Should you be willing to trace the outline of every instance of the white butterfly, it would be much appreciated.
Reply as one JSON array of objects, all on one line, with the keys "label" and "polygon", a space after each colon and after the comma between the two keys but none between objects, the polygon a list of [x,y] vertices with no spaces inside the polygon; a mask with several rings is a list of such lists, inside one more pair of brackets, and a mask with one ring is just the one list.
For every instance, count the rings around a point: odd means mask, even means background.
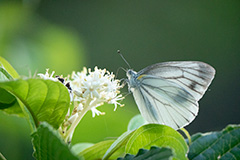
[{"label": "white butterfly", "polygon": [[198,106],[198,102],[205,92],[213,79],[215,74],[215,69],[209,65],[205,63],[196,61],[176,61],[174,62],[170,62],[158,63],[147,67],[138,72],[136,72],[130,69],[127,71],[127,75],[128,79],[127,82],[130,90],[133,94],[134,98],[143,118],[149,123],[154,123],[167,125],[175,129],[179,129],[187,125],[194,120],[198,113],[199,108]]}]

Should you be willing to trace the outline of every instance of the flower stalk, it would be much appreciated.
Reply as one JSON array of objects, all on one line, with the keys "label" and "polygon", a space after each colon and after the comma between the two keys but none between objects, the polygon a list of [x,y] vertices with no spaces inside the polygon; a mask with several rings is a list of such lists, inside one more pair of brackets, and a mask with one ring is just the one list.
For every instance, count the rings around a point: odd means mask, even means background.
[{"label": "flower stalk", "polygon": [[85,114],[87,113],[88,109],[87,107],[85,108],[80,112],[75,120],[67,131],[65,137],[64,138],[66,142],[70,142],[72,138],[73,134],[74,131],[77,126]]}]

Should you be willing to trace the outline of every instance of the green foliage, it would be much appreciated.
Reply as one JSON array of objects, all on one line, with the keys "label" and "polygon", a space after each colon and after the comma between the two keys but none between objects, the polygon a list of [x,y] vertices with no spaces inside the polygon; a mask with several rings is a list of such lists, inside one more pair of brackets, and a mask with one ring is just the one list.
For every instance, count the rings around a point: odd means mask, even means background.
[{"label": "green foliage", "polygon": [[69,159],[74,160],[78,160],[78,158],[74,155],[73,154],[66,143],[62,140],[58,132],[48,124],[44,122],[40,124],[40,125],[36,132],[32,134],[34,149],[35,149],[34,153],[34,157],[38,160],[57,160],[61,159],[65,160]]},{"label": "green foliage", "polygon": [[141,115],[137,115],[131,119],[128,126],[128,131],[123,134],[113,143],[104,156],[103,159],[106,159],[120,147],[124,147],[125,149],[125,153],[136,154],[140,148],[143,148],[148,149],[152,146],[154,145],[160,147],[167,147],[171,148],[174,152],[174,158],[177,159],[186,159],[185,155],[186,155],[188,149],[186,143],[181,135],[176,131],[169,127],[163,125],[153,124],[146,125],[142,126],[145,122],[142,117]]},{"label": "green foliage", "polygon": [[0,160],[6,160],[6,159],[0,152]]},{"label": "green foliage", "polygon": [[130,121],[128,125],[128,130],[134,130],[138,128],[145,123],[145,121],[141,115],[142,114],[137,114],[139,115],[134,116]]},{"label": "green foliage", "polygon": [[227,160],[234,159],[232,160],[240,159],[240,125],[230,125],[221,131],[217,132],[212,132],[203,134],[199,133],[192,136],[192,143],[188,154],[188,158],[191,160],[203,160],[216,159]]},{"label": "green foliage", "polygon": [[136,156],[128,154],[126,154],[124,158],[119,158],[116,160],[142,160],[146,159],[159,160],[168,160],[172,159],[173,154],[171,149],[167,148],[159,148],[154,146],[149,149],[151,150],[141,149],[140,149],[136,155]]},{"label": "green foliage", "polygon": [[[171,128],[167,126],[155,124],[150,124],[141,126],[144,122],[138,114],[130,122],[128,128],[139,128],[134,130],[129,130],[121,135],[118,139],[114,141],[112,140],[100,142],[79,153],[86,159],[102,158],[104,160],[109,159],[113,159],[120,156],[123,154],[129,153],[134,155],[138,152],[140,148],[146,149],[150,149],[152,147],[150,146],[165,147],[170,148],[173,152],[173,159],[187,159],[186,157],[188,149],[187,145],[184,139],[178,132]],[[139,123],[134,122],[139,120]],[[96,154],[98,156],[92,156]]]},{"label": "green foliage", "polygon": [[[91,160],[102,159],[102,157],[103,157],[105,153],[112,144],[113,144],[114,140],[105,140],[107,141],[102,141],[98,143],[97,143],[90,147],[84,150],[77,155],[82,156],[87,160]],[[120,149],[111,156],[110,159],[115,159],[123,154],[124,150],[122,150]]]},{"label": "green foliage", "polygon": [[[88,159],[86,160],[103,159],[136,160],[145,159],[169,159],[182,160],[187,159],[186,154],[190,160],[207,159],[220,159],[224,160],[231,159],[240,159],[239,153],[240,151],[240,125],[230,125],[221,131],[217,132],[212,132],[203,134],[199,133],[192,136],[192,144],[188,147],[182,135],[170,127],[164,125],[154,124],[146,124],[142,116],[138,115],[132,118],[128,125],[128,130],[115,140],[107,140],[95,144],[89,143],[82,143],[74,145],[71,150],[68,144],[65,143],[57,130],[63,121],[70,105],[70,98],[68,90],[62,83],[48,80],[28,78],[30,79],[15,79],[19,78],[18,74],[6,60],[0,57],[0,109],[7,113],[20,115],[25,114],[33,128],[32,140],[34,148],[34,158],[39,159]],[[124,158],[117,158],[125,156]]]},{"label": "green foliage", "polygon": [[139,148],[150,149],[151,146],[166,147],[168,147],[172,149],[174,153],[174,159],[178,159],[180,160],[187,159],[186,156],[188,149],[187,145],[184,139],[181,135],[181,134],[176,131],[170,127],[162,125],[154,124],[149,124],[143,126],[136,130],[129,140],[127,144],[125,149],[126,153],[135,154],[138,152]]},{"label": "green foliage", "polygon": [[138,115],[134,116],[130,121],[128,125],[128,131],[124,133],[120,136],[118,137],[107,151],[103,157],[103,160],[106,159],[107,159],[116,151],[120,148],[125,148],[126,145],[129,139],[135,131],[138,128],[144,124],[145,122],[143,118],[139,113]]},{"label": "green foliage", "polygon": [[[80,153],[80,155],[83,155],[85,159],[95,159],[93,158],[111,159],[122,154],[130,153],[131,154],[136,154],[140,148],[149,149],[152,147],[150,146],[167,147],[173,150],[174,155],[174,159],[187,159],[186,156],[188,149],[187,145],[184,139],[178,132],[171,128],[167,126],[155,124],[150,124],[142,126],[144,123],[141,116],[137,115],[137,116],[133,117],[129,124],[128,128],[129,130],[121,135],[118,139],[114,141],[112,140],[100,142],[88,148]],[[96,154],[98,156],[92,156]],[[135,128],[135,130],[131,130]]]},{"label": "green foliage", "polygon": [[[25,80],[19,79],[20,80],[1,82],[0,87],[5,90],[9,92],[3,92],[4,95],[10,93],[16,97],[19,101],[21,105],[21,102],[27,109],[22,108],[25,112],[29,113],[33,117],[36,127],[40,121],[45,121],[52,125],[54,128],[58,128],[64,119],[68,109],[70,103],[70,99],[69,94],[67,89],[64,85],[59,82],[55,82],[50,80],[36,79],[29,79]],[[13,113],[15,108],[11,108]]]},{"label": "green foliage", "polygon": [[[23,113],[20,107],[17,102],[17,100],[12,94],[8,93],[9,92],[1,88],[0,89],[0,109],[4,109],[4,113],[5,112],[9,114],[14,114],[19,116],[23,116]],[[2,57],[0,57],[0,82],[3,81],[7,81],[12,80],[16,78],[19,78],[19,76],[18,74],[12,66]],[[11,108],[11,109],[8,108],[12,107]]]},{"label": "green foliage", "polygon": [[128,131],[124,133],[119,137],[118,138],[118,139],[114,141],[114,142],[109,148],[106,152],[103,157],[103,160],[106,159],[107,159],[115,152],[119,149],[121,148],[125,148],[126,145],[129,139],[132,135],[135,132],[133,131]]},{"label": "green foliage", "polygon": [[2,78],[4,75],[8,80],[11,79],[15,78],[16,79],[20,77],[13,67],[12,68],[11,64],[8,63],[4,58],[0,56],[0,76],[1,74],[0,79],[0,81],[5,80],[7,80]]},{"label": "green foliage", "polygon": [[88,148],[94,145],[93,143],[78,143],[74,145],[71,147],[72,152],[76,154],[77,155],[81,152],[87,148]]},{"label": "green foliage", "polygon": [[76,70],[83,67],[83,64],[86,64],[85,50],[82,42],[78,34],[73,30],[69,28],[65,27],[61,27],[48,22],[42,17],[40,18],[38,14],[35,13],[36,10],[30,7],[26,7],[20,3],[13,3],[9,2],[7,3],[1,3],[0,8],[0,31],[1,35],[0,40],[0,55],[4,57],[12,62],[14,66],[18,66],[25,69],[19,70],[19,73],[25,75],[29,73],[29,67],[33,73],[37,70],[37,71],[44,72],[47,67],[52,68],[57,72],[61,72],[61,74],[68,74],[70,69]]},{"label": "green foliage", "polygon": [[1,88],[0,89],[0,95],[1,93],[0,102],[0,109],[6,109],[13,106],[17,101],[15,97],[7,92],[7,91]]}]

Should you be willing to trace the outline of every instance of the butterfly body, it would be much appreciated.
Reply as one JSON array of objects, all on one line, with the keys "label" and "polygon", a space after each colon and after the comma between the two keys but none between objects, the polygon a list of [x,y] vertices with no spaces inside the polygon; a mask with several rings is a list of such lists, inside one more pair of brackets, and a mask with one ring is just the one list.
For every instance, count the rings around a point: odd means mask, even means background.
[{"label": "butterfly body", "polygon": [[192,122],[197,115],[199,110],[198,105],[198,101],[203,95],[214,77],[215,73],[214,68],[207,64],[202,62],[194,61],[176,61],[174,62],[168,62],[158,63],[147,67],[138,72],[133,71],[131,69],[127,71],[128,83],[129,88],[132,93],[136,103],[141,113],[145,120],[149,123],[154,123],[167,125],[175,129],[181,128]]}]

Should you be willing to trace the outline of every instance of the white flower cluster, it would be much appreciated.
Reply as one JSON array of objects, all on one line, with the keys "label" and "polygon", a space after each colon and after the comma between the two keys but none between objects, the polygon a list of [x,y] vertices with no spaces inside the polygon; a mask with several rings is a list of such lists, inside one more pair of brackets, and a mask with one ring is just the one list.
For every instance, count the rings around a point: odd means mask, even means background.
[{"label": "white flower cluster", "polygon": [[109,72],[105,69],[99,69],[95,67],[93,72],[89,69],[84,68],[82,72],[73,72],[72,75],[66,78],[67,83],[65,85],[65,79],[57,77],[53,77],[54,71],[50,76],[47,69],[46,74],[38,74],[41,78],[46,79],[50,79],[54,81],[60,80],[70,91],[71,95],[71,100],[74,107],[70,110],[70,108],[62,125],[59,129],[60,133],[64,136],[66,141],[70,142],[72,138],[73,133],[76,127],[80,121],[87,111],[92,110],[92,116],[95,117],[95,115],[103,115],[104,113],[96,109],[105,103],[114,104],[116,111],[117,105],[123,106],[118,101],[123,99],[122,95],[118,93],[120,93],[119,89],[122,88],[119,80],[114,79],[114,74]]},{"label": "white flower cluster", "polygon": [[92,116],[95,117],[95,114],[99,115],[103,113],[99,111],[96,108],[106,102],[110,104],[114,104],[115,106],[114,111],[118,107],[116,106],[121,104],[117,102],[117,101],[122,99],[122,95],[118,95],[119,93],[119,89],[123,86],[120,86],[119,81],[114,79],[114,74],[109,72],[104,69],[98,69],[96,66],[92,72],[91,69],[88,69],[88,74],[86,68],[84,68],[82,72],[76,72],[78,73],[73,72],[72,77],[71,86],[73,90],[74,96],[74,102],[79,104],[78,105],[77,110],[82,110],[86,105],[87,103],[87,106],[91,106],[92,107],[88,108],[92,110]]}]

